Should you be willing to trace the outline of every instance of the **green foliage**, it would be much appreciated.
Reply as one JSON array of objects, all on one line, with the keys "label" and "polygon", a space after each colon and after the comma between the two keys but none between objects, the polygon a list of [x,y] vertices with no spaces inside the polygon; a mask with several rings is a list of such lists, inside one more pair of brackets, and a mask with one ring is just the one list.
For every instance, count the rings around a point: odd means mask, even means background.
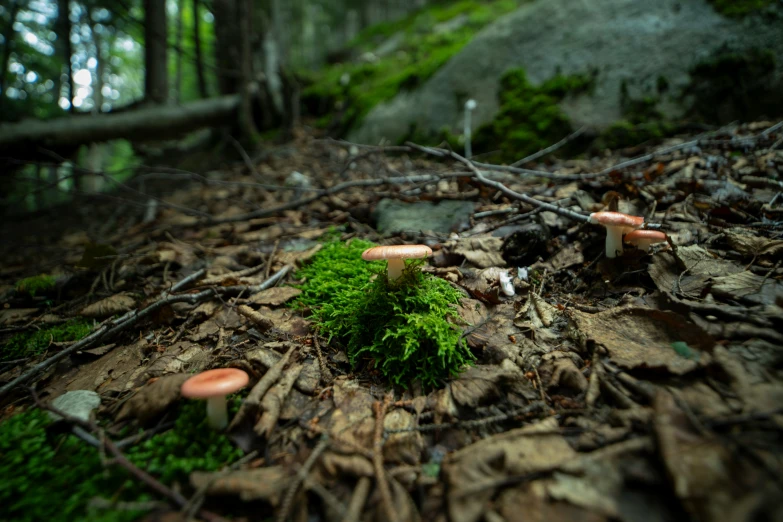
[{"label": "green foliage", "polygon": [[771,50],[755,49],[739,50],[723,47],[707,59],[699,63],[690,71],[691,81],[686,93],[693,101],[691,116],[715,124],[719,124],[735,120],[749,121],[761,117],[771,117],[781,114],[780,94],[783,84],[775,73],[777,62],[776,56]]},{"label": "green foliage", "polygon": [[742,17],[765,9],[773,4],[776,0],[710,0],[716,11],[728,17]]},{"label": "green foliage", "polygon": [[102,520],[118,522],[138,518],[139,513],[96,511],[85,517],[88,502],[93,497],[111,495],[121,487],[124,478],[116,473],[106,472],[102,468],[98,451],[71,435],[49,433],[46,428],[51,422],[47,414],[41,410],[35,409],[14,416],[0,424],[0,503],[3,520],[13,520],[19,522],[48,520],[55,521],[84,520],[94,522]]},{"label": "green foliage", "polygon": [[580,75],[566,76],[558,74],[537,87],[530,84],[523,69],[511,69],[501,79],[498,96],[500,105],[498,113],[493,121],[479,128],[473,138],[473,150],[478,154],[498,149],[502,160],[513,161],[555,143],[570,133],[572,129],[569,120],[557,104],[568,95],[589,90],[594,83],[591,75]]},{"label": "green foliage", "polygon": [[346,343],[349,360],[356,367],[371,361],[374,367],[393,382],[406,387],[413,380],[420,379],[425,386],[436,386],[444,379],[455,375],[475,359],[461,338],[461,331],[457,326],[456,308],[462,295],[442,279],[421,273],[418,262],[409,263],[402,277],[395,283],[388,283],[382,262],[368,263],[361,260],[361,253],[373,244],[363,241],[354,241],[347,245],[337,242],[330,243],[315,256],[311,264],[300,270],[296,276],[307,278],[297,305],[311,308],[315,320],[324,332]]},{"label": "green foliage", "polygon": [[23,279],[17,282],[16,287],[16,291],[22,293],[26,293],[32,296],[36,296],[36,292],[48,290],[54,287],[56,282],[53,276],[45,274],[41,274],[39,275]]},{"label": "green foliage", "polygon": [[[128,451],[127,456],[134,463],[168,484],[175,482],[186,483],[191,472],[196,470],[214,471],[242,456],[242,451],[233,445],[223,433],[216,431],[208,426],[204,401],[192,401],[183,405],[173,429],[155,436],[135,446]],[[238,410],[240,401],[238,396],[230,401],[229,409],[233,414]]]},{"label": "green foliage", "polygon": [[[143,512],[100,510],[87,506],[91,498],[100,497],[126,501],[147,501],[154,498],[144,486],[117,466],[103,468],[98,451],[74,436],[47,429],[52,422],[44,411],[34,409],[13,416],[0,424],[0,503],[1,519],[21,522],[47,520],[55,521],[120,522],[136,520]],[[147,471],[166,484],[186,484],[188,475],[193,470],[215,471],[242,455],[226,436],[206,426],[205,405],[200,401],[183,404],[175,426],[172,430],[154,436],[127,451],[126,456],[138,467]],[[233,413],[238,409],[239,398],[229,404]]]},{"label": "green foliage", "polygon": [[[348,46],[357,54],[367,51],[373,51],[380,42],[394,34],[403,33],[405,38],[395,53],[382,57],[374,63],[339,63],[309,78],[310,85],[303,91],[302,100],[310,113],[321,118],[318,125],[325,127],[332,125],[344,132],[359,123],[374,106],[395,96],[402,90],[410,90],[424,83],[453,56],[461,50],[481,28],[498,17],[513,10],[527,0],[465,0],[452,5],[434,5],[400,20],[376,25],[360,33]],[[463,25],[451,30],[435,33],[432,27],[461,15],[468,15]],[[350,79],[346,86],[341,83],[344,78]]]},{"label": "green foliage", "polygon": [[[672,134],[677,127],[656,108],[660,100],[656,97],[648,96],[637,99],[629,96],[627,83],[622,82],[620,102],[624,118],[610,125],[600,136],[599,142],[602,147],[614,149],[637,145],[647,141],[660,139]],[[658,77],[656,87],[659,93],[668,89],[668,81],[663,77]]]},{"label": "green foliage", "polygon": [[12,336],[3,347],[0,353],[0,361],[17,359],[39,355],[47,349],[51,342],[62,342],[77,341],[90,333],[91,329],[90,323],[83,319],[75,319],[65,323],[30,332],[22,332]]}]

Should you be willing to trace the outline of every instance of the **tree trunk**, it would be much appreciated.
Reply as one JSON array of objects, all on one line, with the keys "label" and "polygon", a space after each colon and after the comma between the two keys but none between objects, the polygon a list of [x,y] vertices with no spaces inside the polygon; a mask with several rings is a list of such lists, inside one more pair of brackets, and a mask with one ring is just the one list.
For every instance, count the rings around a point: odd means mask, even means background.
[{"label": "tree trunk", "polygon": [[184,10],[186,0],[179,0],[177,3],[176,37],[176,59],[175,82],[175,102],[179,103],[182,98],[181,92],[182,80],[183,56],[183,32]]},{"label": "tree trunk", "polygon": [[[63,72],[65,76],[66,94],[65,96],[68,101],[65,111],[70,112],[72,109],[73,95],[74,91],[73,84],[73,77],[71,65],[71,59],[73,54],[72,47],[72,43],[70,38],[72,26],[70,19],[70,4],[69,0],[58,0],[58,16],[56,24],[56,32],[59,45],[57,46],[63,61]],[[61,89],[56,89],[56,103],[59,103],[59,99],[61,95]],[[59,81],[55,83],[59,84]]]},{"label": "tree trunk", "polygon": [[139,141],[174,138],[183,133],[207,126],[229,125],[235,123],[240,100],[237,95],[195,101],[179,106],[148,107],[126,112],[110,113],[85,116],[74,116],[44,121],[27,120],[19,123],[0,125],[0,156],[13,155],[17,157],[23,156],[25,151],[36,151],[38,146],[56,150],[92,142],[98,142],[120,139]]},{"label": "tree trunk", "polygon": [[215,33],[215,53],[219,92],[224,95],[235,94],[239,91],[240,61],[239,38],[237,38],[237,23],[236,0],[213,0],[214,29]]},{"label": "tree trunk", "polygon": [[156,104],[166,103],[168,96],[167,45],[167,20],[165,2],[160,0],[144,0],[145,20],[145,99]]},{"label": "tree trunk", "polygon": [[195,64],[199,93],[202,98],[208,98],[208,93],[205,78],[204,68],[201,45],[200,34],[200,4],[199,0],[193,0],[192,4],[194,24],[194,33],[193,35],[195,51]]},{"label": "tree trunk", "polygon": [[4,102],[6,98],[6,79],[15,33],[13,28],[20,6],[18,1],[12,0],[9,10],[9,24],[3,34],[5,44],[1,62],[0,63],[0,119],[4,113],[3,108]]},{"label": "tree trunk", "polygon": [[251,26],[251,11],[249,3],[252,0],[237,0],[237,7],[239,34],[241,79],[240,88],[240,104],[239,123],[242,140],[249,144],[254,144],[258,138],[258,132],[253,119],[252,96],[251,84],[252,80],[252,58],[250,42]]}]

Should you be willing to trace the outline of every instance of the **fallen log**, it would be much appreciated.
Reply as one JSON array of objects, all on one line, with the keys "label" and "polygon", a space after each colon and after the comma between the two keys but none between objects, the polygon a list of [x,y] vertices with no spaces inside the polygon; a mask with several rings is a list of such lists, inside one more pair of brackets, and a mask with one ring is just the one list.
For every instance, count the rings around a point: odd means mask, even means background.
[{"label": "fallen log", "polygon": [[67,117],[44,121],[28,120],[10,124],[0,124],[0,153],[11,154],[20,149],[28,149],[32,147],[58,148],[117,139],[125,139],[137,141],[173,138],[182,133],[205,127],[232,123],[236,121],[239,99],[238,95],[225,96],[195,101],[180,105],[149,106],[126,112]]}]

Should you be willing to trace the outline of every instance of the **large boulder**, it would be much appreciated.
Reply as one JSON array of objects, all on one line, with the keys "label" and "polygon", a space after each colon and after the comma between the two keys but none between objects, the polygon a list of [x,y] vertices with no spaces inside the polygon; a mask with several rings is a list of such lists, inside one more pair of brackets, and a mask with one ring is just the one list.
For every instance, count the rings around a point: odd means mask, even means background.
[{"label": "large boulder", "polygon": [[666,95],[659,96],[657,109],[667,116],[676,118],[688,109],[681,95],[692,82],[689,73],[695,65],[708,59],[722,49],[744,51],[756,48],[770,51],[778,58],[776,76],[780,78],[780,58],[783,54],[783,21],[777,13],[731,20],[716,12],[706,0],[658,0],[650,3],[632,0],[539,0],[522,7],[488,26],[419,89],[401,93],[391,100],[376,106],[348,137],[356,142],[376,143],[383,138],[396,142],[414,129],[419,133],[434,134],[446,127],[460,133],[464,101],[471,97],[479,103],[473,117],[474,128],[492,120],[498,109],[497,90],[502,74],[512,68],[524,68],[531,83],[537,85],[559,73],[566,75],[595,72],[595,87],[591,93],[567,98],[560,105],[575,126],[587,125],[600,130],[622,118],[621,92],[624,88],[631,97],[641,97],[660,91],[662,83],[666,85]]}]

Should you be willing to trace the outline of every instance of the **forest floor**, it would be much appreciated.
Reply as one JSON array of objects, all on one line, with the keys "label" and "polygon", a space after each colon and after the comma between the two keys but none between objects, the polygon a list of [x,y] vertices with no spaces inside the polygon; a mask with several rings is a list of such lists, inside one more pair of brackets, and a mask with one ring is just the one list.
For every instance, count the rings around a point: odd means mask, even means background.
[{"label": "forest floor", "polygon": [[[63,209],[23,224],[4,223],[0,280],[0,476],[19,475],[0,491],[0,520],[222,520],[449,520],[454,522],[535,520],[783,520],[783,125],[759,122],[582,160],[540,158],[509,169],[473,165],[447,150],[415,146],[376,148],[316,139],[305,131],[258,159],[200,176],[178,171],[189,180],[156,202],[139,194]],[[394,387],[371,359],[350,362],[345,340],[319,331],[314,306],[293,306],[308,283],[299,273],[328,245],[360,240],[381,244],[426,243],[435,251],[423,270],[463,293],[450,318],[476,360],[459,374],[429,387],[414,379]],[[461,226],[444,233],[378,234],[373,221],[381,197],[407,203],[454,200],[476,204]],[[243,368],[250,376],[249,386],[229,406],[234,417],[226,435],[212,432],[202,423],[203,405],[180,397],[180,386],[191,374],[218,367]],[[613,210],[644,217],[648,227],[665,231],[670,239],[645,253],[628,246],[622,257],[605,258],[605,229],[585,222],[590,212]],[[99,394],[90,416],[51,400],[79,389]],[[36,406],[68,414],[57,423],[34,414]],[[499,283],[501,274],[510,276],[513,295]]]}]

